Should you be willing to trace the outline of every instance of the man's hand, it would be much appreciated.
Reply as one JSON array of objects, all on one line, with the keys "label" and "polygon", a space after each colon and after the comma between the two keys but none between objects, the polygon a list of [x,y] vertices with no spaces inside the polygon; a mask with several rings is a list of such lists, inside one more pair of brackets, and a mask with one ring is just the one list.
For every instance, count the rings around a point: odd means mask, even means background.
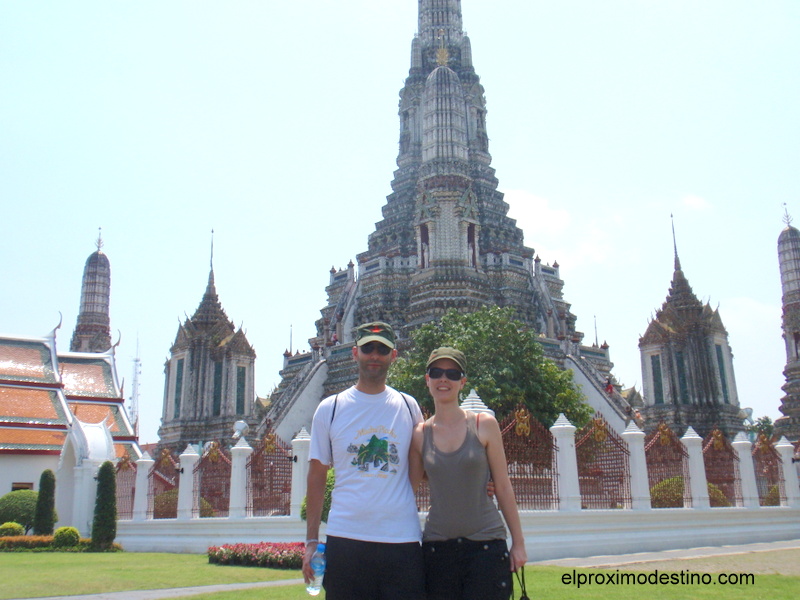
[{"label": "man's hand", "polygon": [[302,572],[306,584],[310,584],[314,577],[313,569],[310,564],[311,559],[317,548],[318,542],[312,542],[306,545],[302,566]]}]

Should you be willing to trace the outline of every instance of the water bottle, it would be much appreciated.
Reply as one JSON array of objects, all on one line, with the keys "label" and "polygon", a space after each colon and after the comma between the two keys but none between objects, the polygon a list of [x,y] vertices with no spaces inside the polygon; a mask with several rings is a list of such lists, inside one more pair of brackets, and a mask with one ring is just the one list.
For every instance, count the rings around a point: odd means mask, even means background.
[{"label": "water bottle", "polygon": [[307,591],[309,595],[315,596],[319,595],[321,588],[326,565],[325,548],[325,543],[319,543],[310,561],[310,565],[314,574],[312,581],[307,586]]}]

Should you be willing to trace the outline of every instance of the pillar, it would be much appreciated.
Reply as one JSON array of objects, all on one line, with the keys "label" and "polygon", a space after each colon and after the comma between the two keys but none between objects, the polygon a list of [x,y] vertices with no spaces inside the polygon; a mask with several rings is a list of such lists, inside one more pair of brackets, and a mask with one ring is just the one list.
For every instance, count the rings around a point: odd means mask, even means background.
[{"label": "pillar", "polygon": [[311,438],[305,427],[301,427],[300,431],[292,441],[293,460],[291,490],[290,507],[290,516],[300,519],[301,505],[306,493],[309,455]]},{"label": "pillar", "polygon": [[692,507],[696,509],[710,509],[710,501],[708,491],[708,486],[702,449],[703,440],[690,425],[681,440],[687,450],[688,456],[688,464],[690,480],[690,489],[692,500]]},{"label": "pillar", "polygon": [[775,447],[781,456],[784,480],[787,506],[792,507],[800,507],[800,483],[798,479],[797,471],[793,462],[795,449],[785,436],[783,435]]},{"label": "pillar", "polygon": [[246,516],[247,489],[247,478],[246,467],[247,461],[253,450],[246,441],[244,437],[241,437],[235,446],[231,448],[231,454],[232,458],[230,488],[229,518],[242,518]]},{"label": "pillar", "polygon": [[739,458],[739,467],[741,482],[743,501],[743,506],[747,508],[757,508],[760,506],[754,465],[752,455],[752,444],[747,437],[744,432],[739,432],[732,443],[732,444]]},{"label": "pillar", "polygon": [[645,433],[641,431],[632,419],[621,436],[627,444],[630,454],[630,482],[632,498],[632,510],[646,510],[651,508],[651,502],[645,450]]},{"label": "pillar", "polygon": [[146,451],[141,458],[136,461],[137,470],[136,475],[132,520],[137,521],[141,521],[147,519],[148,505],[149,483],[149,474],[155,461]]},{"label": "pillar", "polygon": [[177,519],[191,519],[195,496],[193,471],[194,473],[194,468],[201,457],[193,446],[190,443],[179,458],[180,466],[180,474],[177,513]]},{"label": "pillar", "polygon": [[578,477],[577,458],[574,439],[576,427],[570,423],[562,412],[550,430],[556,440],[557,448],[558,489],[559,497],[559,511],[581,511],[581,497]]}]

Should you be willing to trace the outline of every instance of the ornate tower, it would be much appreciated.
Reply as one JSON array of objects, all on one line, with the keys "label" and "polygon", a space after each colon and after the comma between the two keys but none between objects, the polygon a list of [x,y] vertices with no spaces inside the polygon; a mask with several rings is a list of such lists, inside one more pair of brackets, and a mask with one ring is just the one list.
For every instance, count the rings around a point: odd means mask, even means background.
[{"label": "ornate tower", "polygon": [[641,410],[646,430],[654,429],[662,421],[682,435],[687,426],[691,426],[703,437],[717,426],[731,437],[743,429],[732,361],[733,355],[728,342],[728,336],[718,312],[707,304],[703,305],[693,292],[682,270],[678,254],[675,248],[674,274],[667,298],[639,341],[642,365],[645,407]]},{"label": "ornate tower", "polygon": [[247,422],[254,432],[257,423],[255,411],[254,368],[256,354],[248,342],[242,329],[237,330],[224,312],[216,292],[212,265],[205,293],[194,315],[179,326],[175,341],[170,350],[170,357],[165,365],[165,392],[162,416],[162,425],[159,430],[160,443],[179,452],[184,450],[188,444],[230,440],[233,433],[233,424],[240,419]]},{"label": "ornate tower", "polygon": [[[580,346],[584,335],[575,328],[576,320],[562,294],[563,284],[557,264],[543,265],[532,249],[524,245],[523,233],[509,216],[489,155],[484,90],[473,64],[470,40],[462,30],[461,0],[419,0],[418,33],[412,41],[409,73],[399,94],[399,151],[391,189],[374,232],[369,235],[367,249],[343,270],[331,269],[327,306],[323,307],[310,353],[285,356],[282,382],[272,397],[269,417],[284,437],[292,435],[303,425],[307,425],[321,396],[339,391],[355,381],[356,375],[348,349],[354,325],[371,320],[386,320],[398,330],[401,346],[415,327],[439,318],[451,307],[466,313],[487,306],[513,307],[517,317],[543,335],[542,343],[546,353],[559,362],[568,355],[584,360],[592,378],[604,382],[611,367],[606,348]],[[290,411],[294,413],[285,426],[281,425]]]},{"label": "ornate tower", "polygon": [[786,351],[786,364],[784,371],[786,382],[782,387],[786,395],[781,399],[781,405],[779,409],[784,416],[775,421],[775,433],[786,437],[792,441],[800,440],[800,232],[791,225],[791,218],[786,211],[784,218],[785,226],[778,239],[778,251],[782,289],[782,328]]},{"label": "ornate tower", "polygon": [[80,308],[76,326],[71,341],[70,350],[74,352],[105,352],[111,348],[109,307],[110,299],[110,263],[107,257],[101,250],[103,243],[99,233],[96,243],[97,250],[88,257],[85,265],[82,282]]}]

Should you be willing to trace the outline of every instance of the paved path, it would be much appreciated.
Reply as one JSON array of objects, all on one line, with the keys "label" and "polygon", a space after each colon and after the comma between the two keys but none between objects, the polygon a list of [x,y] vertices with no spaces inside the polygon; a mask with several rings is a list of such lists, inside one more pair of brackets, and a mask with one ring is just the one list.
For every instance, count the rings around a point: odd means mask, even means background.
[{"label": "paved path", "polygon": [[[599,556],[584,558],[569,558],[532,562],[531,565],[551,565],[578,568],[613,568],[625,565],[644,564],[675,560],[698,559],[721,556],[744,555],[783,550],[800,550],[800,539],[794,540],[750,544],[637,553],[632,554]],[[279,581],[213,585],[178,588],[103,593],[99,594],[67,596],[56,596],[28,600],[158,600],[227,591],[301,584],[303,579],[288,579]]]}]

